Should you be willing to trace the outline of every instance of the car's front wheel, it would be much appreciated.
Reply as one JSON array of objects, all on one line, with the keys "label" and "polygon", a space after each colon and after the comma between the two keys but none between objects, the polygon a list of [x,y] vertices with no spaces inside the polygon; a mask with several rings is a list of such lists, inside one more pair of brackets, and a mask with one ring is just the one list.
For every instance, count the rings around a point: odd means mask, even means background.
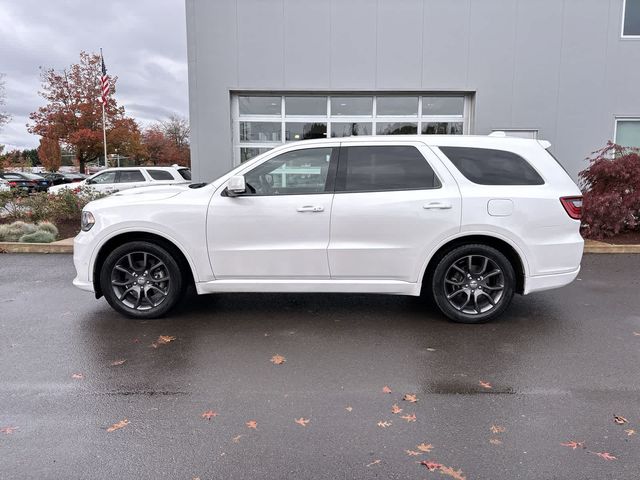
[{"label": "car's front wheel", "polygon": [[461,323],[483,323],[495,318],[504,312],[510,303],[514,293],[516,284],[514,268],[504,254],[492,247],[480,244],[459,246],[441,258],[436,267],[432,279],[433,297],[440,310],[453,321]]},{"label": "car's front wheel", "polygon": [[182,294],[184,282],[178,263],[167,250],[156,244],[144,241],[134,241],[120,246],[110,253],[103,263],[100,275],[100,283],[103,294],[110,305],[120,313],[133,318],[157,318],[168,312],[179,300]]}]

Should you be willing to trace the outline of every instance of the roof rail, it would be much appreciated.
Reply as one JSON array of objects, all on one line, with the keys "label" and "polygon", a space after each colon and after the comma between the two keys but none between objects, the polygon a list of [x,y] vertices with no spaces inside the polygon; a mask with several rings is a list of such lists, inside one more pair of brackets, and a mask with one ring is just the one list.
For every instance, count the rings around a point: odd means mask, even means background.
[{"label": "roof rail", "polygon": [[507,136],[505,131],[494,131],[487,136],[492,137],[498,137],[503,138]]}]

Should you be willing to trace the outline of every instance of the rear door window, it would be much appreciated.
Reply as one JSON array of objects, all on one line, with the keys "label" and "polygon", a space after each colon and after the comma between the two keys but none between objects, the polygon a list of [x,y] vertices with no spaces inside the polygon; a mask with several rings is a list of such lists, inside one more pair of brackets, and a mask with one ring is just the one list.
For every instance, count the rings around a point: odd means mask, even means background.
[{"label": "rear door window", "polygon": [[186,180],[192,180],[191,172],[190,169],[186,168],[181,168],[183,169],[178,169],[179,174]]},{"label": "rear door window", "polygon": [[120,172],[118,183],[127,183],[142,182],[146,181],[142,173],[138,170],[125,170]]},{"label": "rear door window", "polygon": [[353,192],[363,192],[413,190],[439,188],[441,185],[433,170],[425,158],[416,147],[407,145],[382,145],[378,146],[352,146],[342,147],[340,153],[338,177],[336,183],[336,191]]},{"label": "rear door window", "polygon": [[466,178],[473,183],[484,185],[543,185],[544,181],[534,168],[522,157],[512,152],[500,150],[468,147],[447,147],[441,146],[440,149]]}]

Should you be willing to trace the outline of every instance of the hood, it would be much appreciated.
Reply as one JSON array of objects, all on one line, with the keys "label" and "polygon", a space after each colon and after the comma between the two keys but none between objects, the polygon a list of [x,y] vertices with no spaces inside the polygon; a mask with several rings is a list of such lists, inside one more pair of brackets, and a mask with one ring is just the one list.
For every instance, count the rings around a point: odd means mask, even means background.
[{"label": "hood", "polygon": [[180,184],[158,185],[130,188],[113,194],[111,197],[129,197],[142,195],[147,200],[169,198],[185,191],[189,191],[189,183],[184,183]]},{"label": "hood", "polygon": [[137,204],[164,200],[173,197],[189,189],[188,184],[178,185],[154,186],[134,188],[129,189],[92,201],[88,206],[89,211],[91,205],[95,205],[99,208]]}]

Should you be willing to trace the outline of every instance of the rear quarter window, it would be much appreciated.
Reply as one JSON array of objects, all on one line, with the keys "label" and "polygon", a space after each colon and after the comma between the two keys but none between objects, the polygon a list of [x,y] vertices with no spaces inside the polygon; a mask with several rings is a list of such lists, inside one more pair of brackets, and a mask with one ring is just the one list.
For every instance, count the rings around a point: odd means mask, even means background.
[{"label": "rear quarter window", "polygon": [[178,169],[179,174],[186,180],[192,180],[191,172],[190,169],[186,168],[181,168],[183,169]]},{"label": "rear quarter window", "polygon": [[159,181],[168,180],[174,180],[174,178],[172,174],[168,171],[164,170],[149,170],[151,169],[147,170],[147,171],[151,177],[155,180]]},{"label": "rear quarter window", "polygon": [[466,178],[473,183],[484,185],[543,185],[544,181],[534,168],[522,157],[512,152],[500,150],[468,147],[445,147],[441,146],[440,149]]}]

